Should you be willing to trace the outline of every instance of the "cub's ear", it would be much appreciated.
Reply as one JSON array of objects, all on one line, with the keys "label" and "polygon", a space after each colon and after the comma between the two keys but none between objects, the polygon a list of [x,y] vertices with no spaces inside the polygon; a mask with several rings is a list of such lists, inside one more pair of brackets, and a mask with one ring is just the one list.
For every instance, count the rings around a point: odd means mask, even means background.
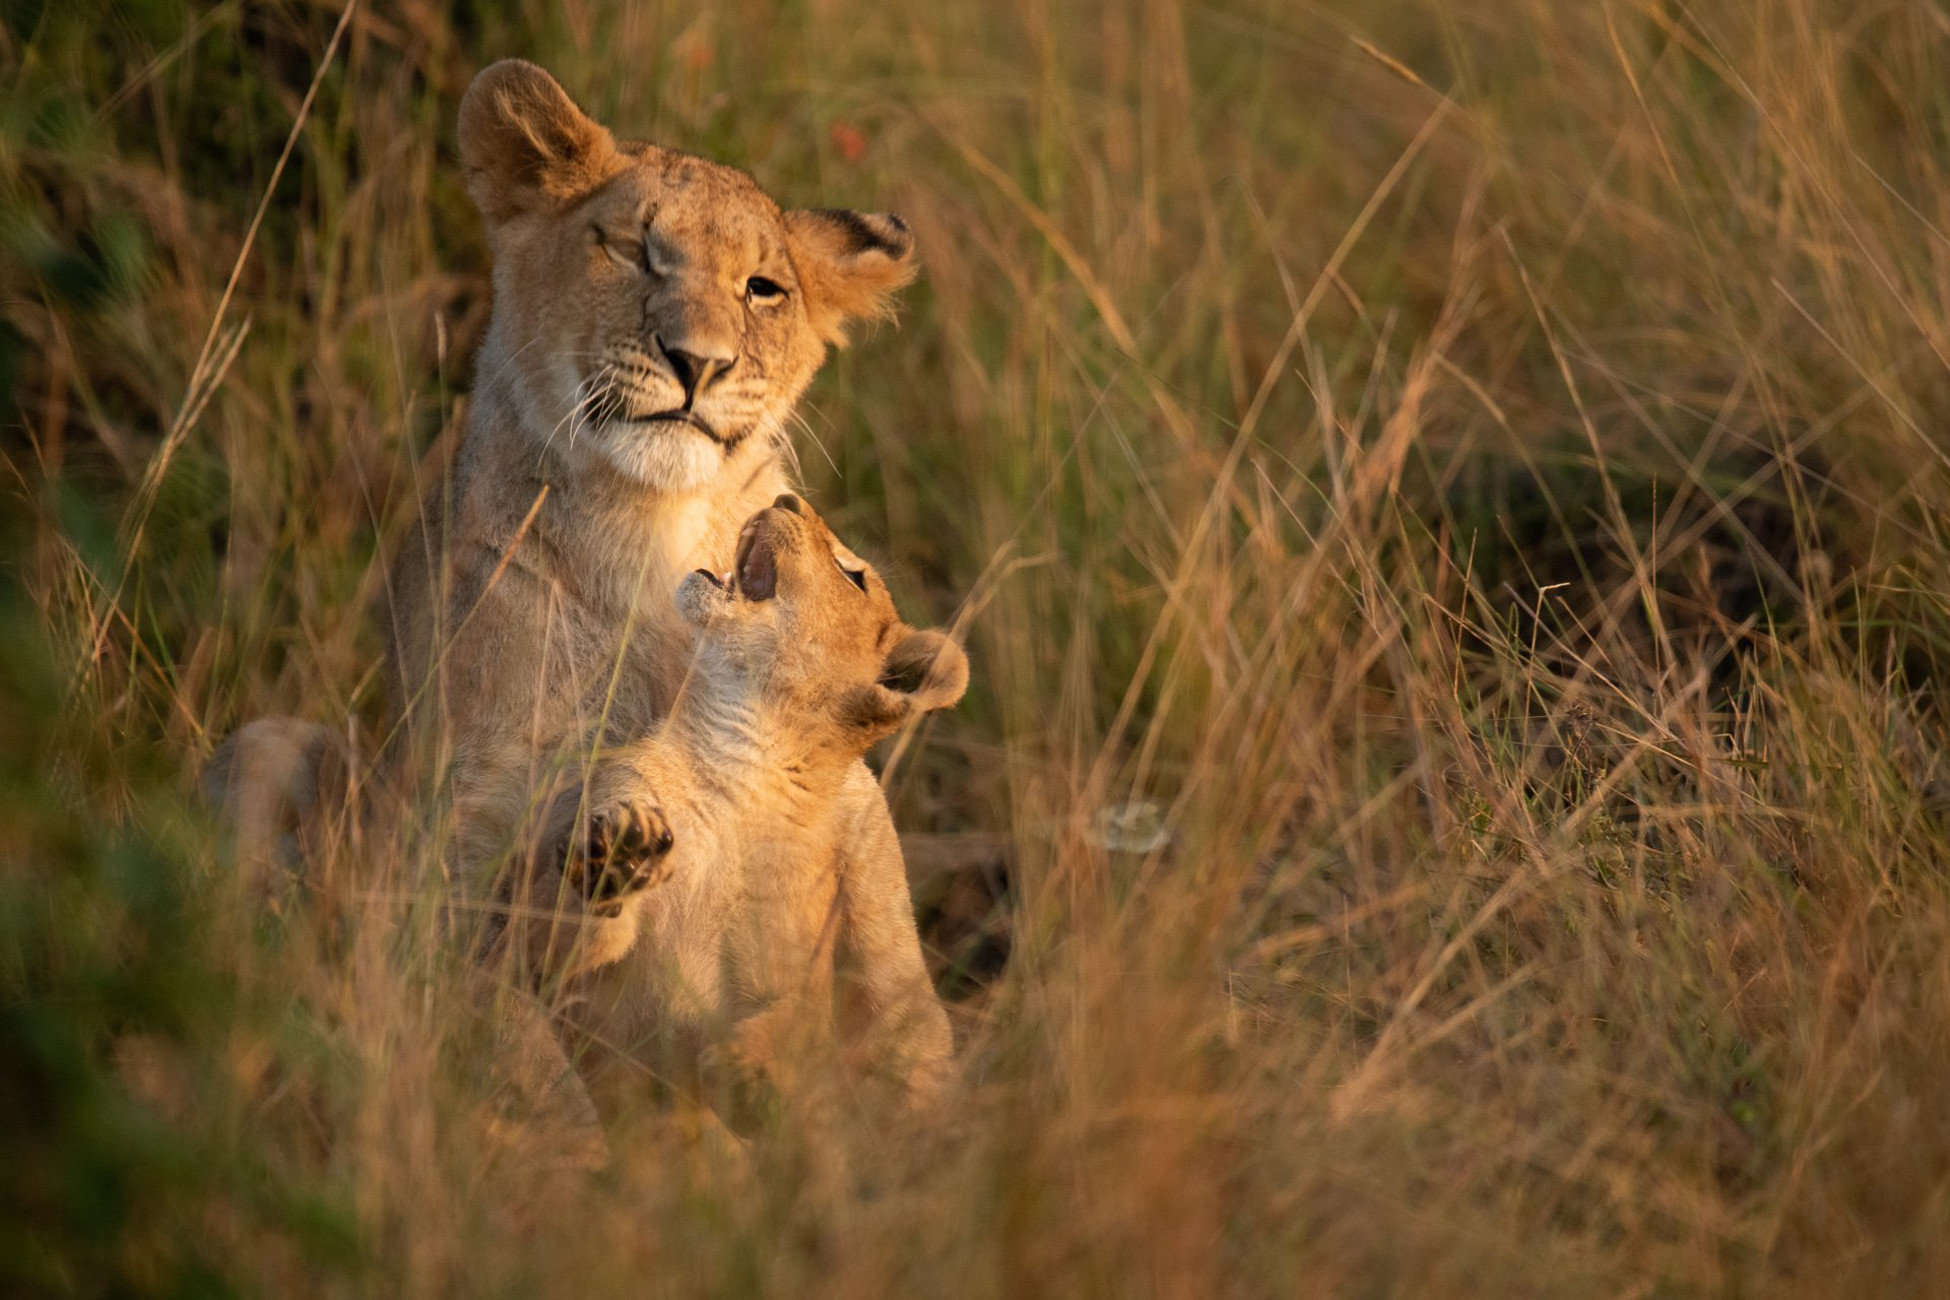
[{"label": "cub's ear", "polygon": [[458,143],[469,193],[492,228],[524,213],[564,204],[586,195],[616,172],[622,161],[609,132],[583,113],[548,72],[527,61],[509,58],[489,66],[475,77],[462,99],[458,123]]},{"label": "cub's ear", "polygon": [[949,708],[959,701],[967,687],[969,672],[965,651],[939,631],[910,631],[887,655],[877,682],[850,692],[842,708],[847,722],[876,738],[891,731],[916,714]]},{"label": "cub's ear", "polygon": [[784,215],[793,259],[814,329],[830,344],[845,345],[848,319],[882,319],[892,316],[891,294],[911,281],[917,272],[913,238],[905,222],[892,213],[865,213],[837,209],[793,210]]}]

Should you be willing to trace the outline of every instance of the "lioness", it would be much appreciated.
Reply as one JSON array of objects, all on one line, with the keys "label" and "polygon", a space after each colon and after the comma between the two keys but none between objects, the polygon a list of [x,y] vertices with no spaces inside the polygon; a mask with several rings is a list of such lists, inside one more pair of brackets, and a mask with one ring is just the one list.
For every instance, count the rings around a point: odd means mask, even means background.
[{"label": "lioness", "polygon": [[[493,254],[493,307],[452,479],[434,487],[394,569],[388,604],[391,679],[400,718],[388,767],[450,777],[461,888],[481,897],[540,796],[602,744],[614,750],[647,734],[669,709],[690,659],[694,628],[680,617],[671,594],[686,573],[728,568],[740,524],[790,488],[785,422],[831,345],[843,342],[848,321],[887,315],[891,294],[914,276],[912,237],[897,216],[827,210],[783,210],[741,171],[651,144],[613,139],[538,66],[511,59],[482,70],[463,97],[457,137],[469,191],[486,223]],[[852,1050],[904,1074],[918,1096],[941,1077],[952,1040],[923,964],[898,842],[875,779],[855,761],[838,790],[837,958],[844,968],[871,972],[871,995]],[[238,845],[245,862],[271,857],[278,830],[314,799],[311,785],[290,775],[327,747],[323,729],[269,719],[242,729],[213,761],[205,785],[241,830],[258,825],[260,843]]]},{"label": "lioness", "polygon": [[[584,1069],[600,1085],[613,1050],[626,1048],[625,1088],[643,1077],[696,1085],[698,1063],[719,1065],[720,1103],[749,1119],[752,1103],[773,1095],[804,1100],[801,1066],[819,1063],[831,1045],[835,997],[872,1008],[909,995],[905,970],[858,969],[846,989],[834,989],[834,923],[841,915],[841,850],[858,832],[861,805],[844,794],[867,748],[913,715],[954,705],[967,685],[967,659],[947,636],[904,626],[883,583],[795,495],[784,494],[745,525],[727,578],[700,569],[682,582],[675,604],[698,636],[693,664],[667,717],[650,736],[604,757],[586,789],[569,788],[549,817],[548,853],[514,893],[509,936],[534,969],[569,990],[567,1017],[580,1032]],[[925,1058],[906,1067],[925,1070],[939,1063]]]}]

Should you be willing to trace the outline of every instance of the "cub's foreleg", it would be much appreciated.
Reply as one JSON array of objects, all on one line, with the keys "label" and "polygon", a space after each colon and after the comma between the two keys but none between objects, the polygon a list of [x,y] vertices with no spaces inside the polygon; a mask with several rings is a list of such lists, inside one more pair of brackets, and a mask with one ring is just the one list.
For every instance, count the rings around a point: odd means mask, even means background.
[{"label": "cub's foreleg", "polygon": [[559,795],[529,856],[512,864],[504,899],[509,946],[534,979],[564,981],[621,959],[635,942],[639,921],[637,905],[645,891],[668,877],[676,839],[660,807],[648,793],[631,787],[633,783],[600,773],[586,800],[580,786]]},{"label": "cub's foreleg", "polygon": [[660,807],[642,794],[621,794],[595,809],[581,825],[572,825],[557,849],[566,888],[597,918],[616,918],[636,893],[667,878],[674,835]]},{"label": "cub's foreleg", "polygon": [[922,1105],[937,1096],[953,1077],[953,1040],[948,1018],[930,980],[920,944],[902,853],[885,800],[871,773],[862,764],[852,771],[845,789],[847,827],[841,841],[838,977],[842,1030],[853,1066],[907,1105]]}]

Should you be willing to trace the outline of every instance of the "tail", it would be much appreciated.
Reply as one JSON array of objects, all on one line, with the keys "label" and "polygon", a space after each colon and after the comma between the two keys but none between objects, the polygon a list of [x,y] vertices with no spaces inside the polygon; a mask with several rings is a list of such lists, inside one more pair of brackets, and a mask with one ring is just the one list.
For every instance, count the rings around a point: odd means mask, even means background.
[{"label": "tail", "polygon": [[250,722],[226,738],[206,767],[201,780],[203,796],[235,836],[236,859],[248,886],[279,903],[305,873],[306,860],[333,806],[342,806],[350,771],[345,742],[325,725],[278,716]]}]

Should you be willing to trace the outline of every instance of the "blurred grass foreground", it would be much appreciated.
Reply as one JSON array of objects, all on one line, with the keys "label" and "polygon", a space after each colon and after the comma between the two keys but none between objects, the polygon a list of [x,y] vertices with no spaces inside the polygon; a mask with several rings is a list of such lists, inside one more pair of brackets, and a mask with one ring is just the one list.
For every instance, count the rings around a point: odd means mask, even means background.
[{"label": "blurred grass foreground", "polygon": [[[717,3],[341,0],[0,2],[0,1156],[0,1293],[29,1295],[1886,1296],[1950,1294],[1950,788],[1942,689],[1950,650],[1950,16],[1928,0],[1182,0]],[[219,737],[250,717],[299,713],[370,745],[384,718],[376,559],[455,425],[488,302],[486,249],[454,160],[454,107],[475,68],[510,53],[539,61],[619,130],[739,164],[788,201],[898,209],[917,232],[925,270],[901,317],[828,364],[795,435],[809,493],[921,622],[962,620],[976,670],[970,700],[884,767],[904,830],[1007,836],[1009,865],[915,882],[967,1077],[934,1131],[863,1160],[842,1188],[807,1179],[788,1145],[735,1161],[647,1126],[599,1174],[546,1179],[508,1152],[453,994],[425,860],[344,817],[303,912],[268,911],[239,892],[192,782]]]}]

